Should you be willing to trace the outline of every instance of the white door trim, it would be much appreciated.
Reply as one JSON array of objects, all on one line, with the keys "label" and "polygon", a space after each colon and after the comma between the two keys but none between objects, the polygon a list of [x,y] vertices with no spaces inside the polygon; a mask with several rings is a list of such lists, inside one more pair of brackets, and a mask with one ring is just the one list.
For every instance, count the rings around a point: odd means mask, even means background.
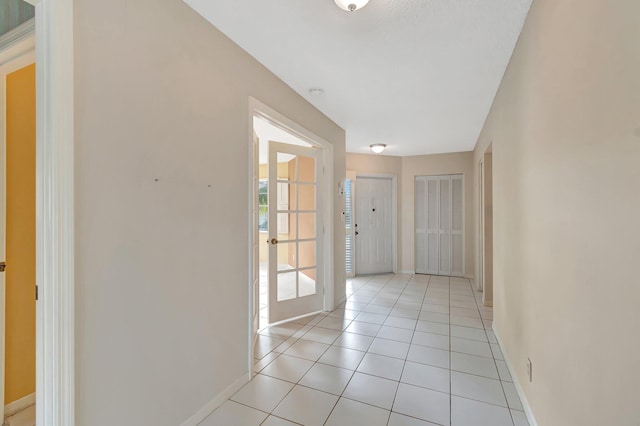
[{"label": "white door trim", "polygon": [[248,336],[249,353],[247,355],[248,370],[253,374],[253,348],[257,331],[253,325],[254,307],[254,294],[251,277],[255,262],[251,248],[255,239],[259,238],[258,229],[254,229],[251,209],[252,205],[254,173],[253,133],[253,117],[257,116],[275,126],[322,150],[322,161],[324,169],[322,196],[324,207],[322,214],[324,222],[323,257],[324,267],[324,291],[323,310],[328,311],[334,310],[334,263],[333,259],[334,235],[334,196],[333,192],[334,184],[334,167],[333,163],[334,151],[333,144],[301,126],[265,104],[250,96],[248,116],[249,166],[248,192],[249,196],[248,205],[249,209],[248,232],[248,249],[249,286],[248,315],[249,319]]},{"label": "white door trim", "polygon": [[40,426],[73,426],[75,422],[74,325],[74,131],[73,0],[27,0],[36,7],[36,135],[36,277],[40,296],[36,310],[36,423]]},{"label": "white door trim", "polygon": [[[358,178],[383,178],[392,180],[392,263],[393,273],[397,273],[398,270],[397,265],[397,194],[397,175],[393,174],[360,173],[356,172],[356,183]],[[354,199],[353,207],[354,206],[352,213],[354,218],[356,217],[355,206],[356,206],[355,199],[355,193],[357,190],[357,183],[356,185],[353,197]],[[354,275],[358,274],[356,263],[358,262],[354,262]],[[354,243],[354,253],[356,249],[356,245]],[[358,254],[354,254],[355,258]]]}]

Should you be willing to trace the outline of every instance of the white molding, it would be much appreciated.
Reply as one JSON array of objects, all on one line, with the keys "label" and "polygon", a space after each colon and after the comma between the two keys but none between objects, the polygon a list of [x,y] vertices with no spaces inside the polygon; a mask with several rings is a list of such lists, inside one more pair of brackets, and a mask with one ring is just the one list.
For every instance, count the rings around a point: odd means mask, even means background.
[{"label": "white molding", "polygon": [[251,377],[251,373],[247,373],[233,382],[233,383],[207,403],[188,419],[181,424],[181,426],[196,426],[204,420],[228,399],[250,381]]},{"label": "white molding", "polygon": [[36,423],[40,426],[75,426],[74,323],[74,100],[73,31],[74,25],[73,0],[36,0],[36,83],[37,103],[36,132],[36,278],[40,296],[36,311]]},{"label": "white molding", "polygon": [[31,18],[12,30],[0,36],[0,50],[4,50],[9,48],[32,36],[35,31],[35,18]]},{"label": "white molding", "polygon": [[496,339],[503,355],[506,364],[514,384],[515,388],[520,399],[530,426],[539,426],[535,419],[531,408],[529,404],[525,394],[519,382],[517,375],[516,375],[511,363],[502,343],[502,340],[498,332],[495,328],[495,325],[492,325],[492,329],[496,337]]},{"label": "white molding", "polygon": [[402,274],[408,274],[415,275],[415,271],[411,270],[402,270],[395,273]]},{"label": "white molding", "polygon": [[35,392],[30,394],[8,404],[4,406],[4,417],[8,417],[13,415],[35,404],[36,402],[36,396]]}]

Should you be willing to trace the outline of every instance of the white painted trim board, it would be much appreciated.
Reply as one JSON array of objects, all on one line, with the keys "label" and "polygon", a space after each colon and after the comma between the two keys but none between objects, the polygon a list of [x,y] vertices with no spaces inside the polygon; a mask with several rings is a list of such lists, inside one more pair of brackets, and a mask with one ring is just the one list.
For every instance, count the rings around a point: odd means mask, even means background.
[{"label": "white painted trim board", "polygon": [[4,417],[8,417],[13,415],[35,404],[36,402],[36,394],[32,393],[23,397],[4,406]]},{"label": "white painted trim board", "polygon": [[208,402],[193,415],[182,423],[181,426],[196,426],[204,420],[228,399],[250,381],[251,377],[251,373],[247,373],[240,377],[224,390],[221,392]]}]

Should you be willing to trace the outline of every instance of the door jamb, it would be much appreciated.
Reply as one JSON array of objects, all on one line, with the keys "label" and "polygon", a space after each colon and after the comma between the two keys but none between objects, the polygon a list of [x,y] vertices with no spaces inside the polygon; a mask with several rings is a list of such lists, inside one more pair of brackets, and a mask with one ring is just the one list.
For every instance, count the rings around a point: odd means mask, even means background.
[{"label": "door jamb", "polygon": [[[397,260],[397,234],[398,236],[397,223],[397,175],[393,174],[363,173],[356,172],[356,182],[354,194],[357,189],[357,178],[373,178],[392,179],[392,271],[395,275],[398,271]],[[354,257],[357,258],[357,245],[354,244]],[[357,275],[357,260],[354,264],[354,275]],[[355,206],[355,194],[354,196],[354,207],[353,214],[356,215]]]},{"label": "door jamb", "polygon": [[259,237],[257,228],[253,229],[252,205],[254,173],[253,134],[253,118],[256,116],[312,145],[321,149],[324,172],[323,179],[323,199],[324,207],[323,211],[324,233],[323,245],[324,281],[323,286],[324,290],[323,307],[324,311],[332,311],[334,307],[334,285],[335,281],[333,253],[334,241],[334,222],[333,218],[334,204],[333,190],[334,186],[334,149],[333,144],[301,126],[289,118],[256,99],[250,96],[249,101],[248,127],[249,151],[249,176],[248,191],[249,195],[248,246],[249,287],[248,314],[249,319],[248,334],[248,369],[253,375],[253,348],[258,334],[253,324],[254,295],[253,284],[251,278],[255,262],[252,251],[253,241]]},{"label": "door jamb", "polygon": [[36,240],[36,282],[39,288],[40,297],[36,305],[36,423],[40,426],[73,426],[75,421],[75,299],[74,275],[75,269],[74,220],[74,85],[73,0],[25,0],[35,6],[36,30]]}]

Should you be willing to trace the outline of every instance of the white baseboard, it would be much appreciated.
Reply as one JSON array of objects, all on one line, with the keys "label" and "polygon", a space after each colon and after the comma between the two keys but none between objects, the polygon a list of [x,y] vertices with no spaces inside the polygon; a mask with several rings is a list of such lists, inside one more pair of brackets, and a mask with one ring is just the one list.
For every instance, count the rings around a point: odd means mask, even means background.
[{"label": "white baseboard", "polygon": [[504,358],[518,395],[520,398],[526,416],[528,420],[530,426],[538,426],[530,406],[522,388],[519,382],[518,378],[506,352],[505,351],[500,337],[493,325],[492,328],[497,340]]},{"label": "white baseboard", "polygon": [[207,417],[243,386],[251,380],[250,373],[246,373],[221,392],[189,418],[180,425],[183,426],[196,426]]},{"label": "white baseboard", "polygon": [[36,397],[35,393],[31,393],[33,394],[28,395],[10,403],[5,405],[4,412],[5,418],[12,415],[23,410],[36,403]]},{"label": "white baseboard", "polygon": [[396,272],[398,274],[409,274],[413,275],[414,273],[414,271],[410,270],[401,270]]}]

